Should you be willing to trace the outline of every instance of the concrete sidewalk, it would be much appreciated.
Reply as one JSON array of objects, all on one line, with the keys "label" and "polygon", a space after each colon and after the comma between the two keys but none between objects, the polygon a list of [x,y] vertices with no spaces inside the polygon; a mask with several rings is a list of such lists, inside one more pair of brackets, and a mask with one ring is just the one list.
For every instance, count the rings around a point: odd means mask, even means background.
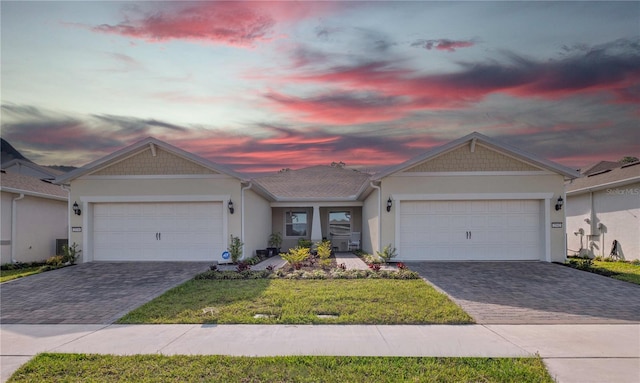
[{"label": "concrete sidewalk", "polygon": [[158,353],[167,355],[184,354],[198,355],[215,354],[257,356],[296,355],[427,356],[518,357],[539,354],[544,360],[552,376],[560,382],[640,382],[640,325],[467,325],[455,326],[433,325],[394,325],[390,326],[340,325],[1,325],[0,330],[1,370],[3,382],[23,363],[39,352],[90,353],[125,355]]}]

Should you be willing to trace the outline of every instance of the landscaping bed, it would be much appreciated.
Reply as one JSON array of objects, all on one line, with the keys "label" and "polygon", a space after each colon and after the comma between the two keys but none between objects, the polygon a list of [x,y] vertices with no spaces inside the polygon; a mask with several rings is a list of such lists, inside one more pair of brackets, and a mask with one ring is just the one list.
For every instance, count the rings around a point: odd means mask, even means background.
[{"label": "landscaping bed", "polygon": [[260,278],[256,279],[193,279],[175,288],[122,317],[118,322],[122,324],[139,323],[176,323],[277,324],[458,324],[473,323],[473,319],[447,297],[420,279],[401,280],[397,279],[335,279],[317,280],[271,279]]},{"label": "landscaping bed", "polygon": [[218,356],[180,356],[142,355],[126,356],[46,353],[38,355],[14,373],[8,382],[124,382],[204,382],[364,382],[437,382],[442,383],[475,382],[505,382],[540,383],[553,382],[540,358],[446,358],[424,357],[346,357],[324,356],[248,357]]},{"label": "landscaping bed", "polygon": [[564,265],[581,270],[594,273],[605,276],[624,281],[640,285],[640,262],[636,261],[632,262],[613,260],[609,258],[603,258],[599,257],[594,260],[589,258],[573,257],[568,259]]}]

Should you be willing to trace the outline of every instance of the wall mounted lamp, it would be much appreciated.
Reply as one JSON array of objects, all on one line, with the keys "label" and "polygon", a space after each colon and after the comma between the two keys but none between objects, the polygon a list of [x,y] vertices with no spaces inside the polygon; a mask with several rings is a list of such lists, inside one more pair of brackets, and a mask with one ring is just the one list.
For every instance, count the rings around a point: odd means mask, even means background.
[{"label": "wall mounted lamp", "polygon": [[390,197],[389,198],[387,202],[386,208],[387,212],[390,212],[392,205],[392,201]]},{"label": "wall mounted lamp", "polygon": [[557,211],[561,210],[562,206],[563,206],[564,202],[561,196],[559,196],[557,202],[555,206],[555,210]]},{"label": "wall mounted lamp", "polygon": [[75,214],[79,216],[81,215],[81,210],[77,202],[74,202],[72,208]]},{"label": "wall mounted lamp", "polygon": [[234,205],[231,199],[230,199],[228,203],[228,207],[230,214],[234,214],[235,208],[234,210]]}]

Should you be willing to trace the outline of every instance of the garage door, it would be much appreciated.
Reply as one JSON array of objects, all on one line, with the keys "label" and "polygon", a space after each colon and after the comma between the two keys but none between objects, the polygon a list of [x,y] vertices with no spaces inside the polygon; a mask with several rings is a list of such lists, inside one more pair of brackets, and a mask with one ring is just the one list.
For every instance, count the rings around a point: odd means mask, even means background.
[{"label": "garage door", "polygon": [[401,201],[400,208],[399,257],[405,260],[541,260],[544,250],[541,222],[542,202],[535,200],[476,200],[472,201]]},{"label": "garage door", "polygon": [[211,261],[219,258],[224,249],[223,242],[223,229],[222,202],[186,202],[184,203],[97,203],[93,208],[93,260],[98,261]]}]

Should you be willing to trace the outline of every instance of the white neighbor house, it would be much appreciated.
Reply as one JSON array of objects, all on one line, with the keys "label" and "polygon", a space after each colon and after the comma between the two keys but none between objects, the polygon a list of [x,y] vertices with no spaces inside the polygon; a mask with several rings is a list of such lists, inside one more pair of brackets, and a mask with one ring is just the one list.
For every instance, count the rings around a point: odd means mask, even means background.
[{"label": "white neighbor house", "polygon": [[43,181],[38,178],[11,172],[3,172],[0,176],[1,234],[1,263],[42,261],[56,254],[56,239],[68,239],[68,200],[67,193],[59,186]]},{"label": "white neighbor house", "polygon": [[70,203],[79,205],[79,214],[70,214],[71,241],[80,244],[83,261],[163,260],[222,261],[231,234],[240,237],[244,244],[244,257],[253,256],[257,250],[265,249],[270,233],[283,232],[285,252],[300,237],[312,240],[331,239],[339,249],[344,249],[350,231],[362,238],[358,246],[370,254],[389,244],[398,249],[398,261],[422,260],[513,260],[564,261],[566,254],[564,209],[557,204],[565,198],[564,182],[580,175],[575,171],[475,132],[373,176],[340,167],[318,166],[252,179],[248,179],[192,154],[153,138],[145,139],[56,179],[57,183],[71,188]]},{"label": "white neighbor house", "polygon": [[627,260],[640,259],[640,161],[624,165],[614,162],[602,161],[584,171],[582,178],[576,179],[566,185],[567,204],[566,202],[568,248],[569,255],[606,256],[611,255],[613,240],[618,241],[617,251],[619,258]]}]

